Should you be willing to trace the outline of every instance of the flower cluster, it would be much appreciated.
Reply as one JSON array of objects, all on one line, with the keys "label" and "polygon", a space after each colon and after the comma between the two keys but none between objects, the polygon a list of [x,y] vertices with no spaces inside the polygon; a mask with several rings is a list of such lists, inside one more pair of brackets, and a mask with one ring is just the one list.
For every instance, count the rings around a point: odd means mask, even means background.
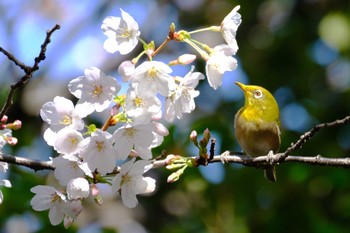
[{"label": "flower cluster", "polygon": [[[12,134],[12,130],[16,130],[21,128],[22,124],[21,121],[17,120],[11,123],[7,123],[8,119],[7,115],[3,116],[0,122],[0,156],[1,154],[1,150],[6,144],[11,145],[16,145],[18,141],[17,138],[13,137]],[[8,169],[8,164],[4,162],[0,162],[0,171],[1,173],[5,173]],[[0,179],[0,186],[11,187],[11,184],[9,180],[4,179]],[[0,189],[0,204],[2,203],[3,199],[3,194]]]},{"label": "flower cluster", "polygon": [[[119,51],[121,55],[131,52],[141,42],[145,50],[138,56],[130,61],[125,61],[120,64],[118,71],[122,78],[122,82],[128,83],[127,93],[120,93],[121,85],[114,77],[107,75],[95,66],[85,69],[84,75],[70,81],[67,88],[78,100],[76,104],[64,97],[58,96],[43,105],[40,114],[42,118],[49,126],[44,133],[44,139],[59,155],[51,160],[55,168],[54,175],[62,187],[56,188],[51,186],[41,185],[32,188],[31,191],[36,194],[30,202],[34,210],[41,211],[49,209],[49,218],[52,224],[56,225],[63,221],[66,227],[70,225],[83,209],[83,199],[93,195],[97,203],[102,204],[96,183],[106,183],[111,185],[113,190],[120,195],[124,205],[131,208],[135,207],[138,203],[136,195],[155,191],[155,180],[150,177],[144,177],[143,174],[152,168],[152,149],[162,144],[164,136],[168,135],[168,129],[159,121],[163,118],[169,122],[182,118],[183,114],[192,112],[195,108],[195,98],[200,94],[196,88],[200,80],[206,79],[203,73],[195,72],[193,65],[188,73],[183,77],[173,75],[171,65],[187,65],[195,60],[196,56],[188,54],[182,55],[168,64],[153,59],[160,50],[155,50],[153,42],[147,44],[140,38],[141,34],[137,22],[127,13],[121,10],[121,17],[107,17],[103,22],[101,29],[108,38],[103,45],[106,51],[112,53]],[[189,33],[182,37],[183,33],[172,32],[174,40],[192,45],[206,62],[206,73],[209,85],[216,89],[222,84],[222,76],[224,72],[236,69],[238,63],[232,56],[237,52],[238,48],[235,38],[236,32],[241,21],[237,6],[224,20],[220,26],[211,27],[207,30],[220,31],[228,43],[211,48],[191,39]],[[86,125],[84,119],[91,114],[106,112],[110,112],[110,116],[100,128],[94,125]],[[146,55],[148,60],[138,64],[141,55]],[[120,168],[116,166],[122,164]]]}]

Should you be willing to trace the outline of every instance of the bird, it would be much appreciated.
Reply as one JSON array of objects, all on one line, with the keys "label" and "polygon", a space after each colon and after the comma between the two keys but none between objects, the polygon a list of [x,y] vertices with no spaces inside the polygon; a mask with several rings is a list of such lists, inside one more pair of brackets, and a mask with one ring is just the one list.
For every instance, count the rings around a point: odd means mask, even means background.
[{"label": "bird", "polygon": [[[234,83],[243,91],[245,98],[244,106],[236,113],[234,121],[235,134],[238,142],[245,154],[255,157],[260,156],[268,155],[272,153],[277,153],[280,147],[281,139],[279,109],[277,102],[274,97],[269,91],[262,87],[253,85],[245,85],[239,82]],[[276,176],[275,167],[272,165],[264,169],[265,178],[273,182],[276,182]]]}]

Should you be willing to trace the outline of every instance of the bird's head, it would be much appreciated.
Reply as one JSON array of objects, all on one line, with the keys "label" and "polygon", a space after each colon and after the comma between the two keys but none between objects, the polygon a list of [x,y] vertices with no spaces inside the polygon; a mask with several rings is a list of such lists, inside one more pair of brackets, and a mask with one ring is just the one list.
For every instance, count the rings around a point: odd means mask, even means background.
[{"label": "bird's head", "polygon": [[275,99],[271,93],[269,91],[262,87],[253,85],[245,85],[239,82],[235,83],[240,87],[243,92],[245,96],[245,103],[244,108],[247,110],[252,111],[256,114],[274,118],[279,116],[279,110],[278,105]]}]

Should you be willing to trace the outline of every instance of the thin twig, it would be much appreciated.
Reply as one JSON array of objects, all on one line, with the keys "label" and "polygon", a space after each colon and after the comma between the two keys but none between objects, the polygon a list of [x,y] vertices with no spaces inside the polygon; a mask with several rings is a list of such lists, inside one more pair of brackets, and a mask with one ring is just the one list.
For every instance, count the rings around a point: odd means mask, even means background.
[{"label": "thin twig", "polygon": [[315,125],[312,129],[306,132],[302,135],[300,136],[299,140],[291,145],[281,156],[280,160],[287,157],[290,153],[298,149],[302,148],[302,146],[316,134],[319,130],[323,128],[334,127],[336,126],[345,124],[350,123],[350,116],[347,116],[342,119],[339,119],[331,122],[323,123]]},{"label": "thin twig", "polygon": [[25,72],[25,75],[16,83],[11,85],[10,88],[5,104],[4,104],[0,113],[0,120],[6,114],[10,107],[13,103],[13,96],[16,90],[17,89],[25,85],[29,79],[33,76],[33,73],[39,69],[39,63],[44,60],[45,60],[46,56],[45,57],[47,47],[51,40],[51,36],[53,32],[59,29],[60,29],[60,25],[56,24],[53,28],[47,31],[45,40],[41,46],[41,49],[39,55],[34,59],[34,63],[33,66],[27,66],[14,57],[15,56],[8,52],[4,49],[0,47],[0,52],[4,53],[7,57],[8,59],[12,61]]}]

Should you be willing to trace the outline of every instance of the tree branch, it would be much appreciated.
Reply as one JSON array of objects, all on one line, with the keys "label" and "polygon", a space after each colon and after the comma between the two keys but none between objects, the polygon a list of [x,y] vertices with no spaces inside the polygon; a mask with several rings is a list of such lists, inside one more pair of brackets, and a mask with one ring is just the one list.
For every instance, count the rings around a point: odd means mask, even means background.
[{"label": "tree branch", "polygon": [[330,122],[318,124],[316,125],[310,130],[301,135],[298,141],[294,143],[281,155],[281,159],[285,158],[292,152],[298,149],[301,149],[303,145],[315,135],[320,129],[325,128],[334,127],[336,126],[345,124],[350,123],[350,116],[347,116],[342,119],[340,119]]},{"label": "tree branch", "polygon": [[33,169],[34,171],[43,170],[54,170],[55,168],[52,164],[52,162],[50,161],[42,161],[36,160],[20,157],[9,155],[4,155],[0,154],[0,161],[6,162],[12,164],[23,166]]},{"label": "tree branch", "polygon": [[8,59],[12,61],[25,72],[25,75],[16,83],[11,85],[10,88],[5,104],[4,104],[0,113],[0,120],[6,114],[10,107],[13,103],[13,96],[16,89],[25,85],[28,80],[32,77],[34,72],[39,69],[39,63],[44,60],[45,60],[47,47],[51,40],[51,36],[53,32],[59,29],[60,29],[60,25],[56,24],[53,28],[47,31],[45,40],[41,46],[41,49],[39,55],[34,59],[34,63],[33,66],[27,66],[23,63],[16,59],[15,56],[8,52],[0,46],[0,52],[2,52]]}]

